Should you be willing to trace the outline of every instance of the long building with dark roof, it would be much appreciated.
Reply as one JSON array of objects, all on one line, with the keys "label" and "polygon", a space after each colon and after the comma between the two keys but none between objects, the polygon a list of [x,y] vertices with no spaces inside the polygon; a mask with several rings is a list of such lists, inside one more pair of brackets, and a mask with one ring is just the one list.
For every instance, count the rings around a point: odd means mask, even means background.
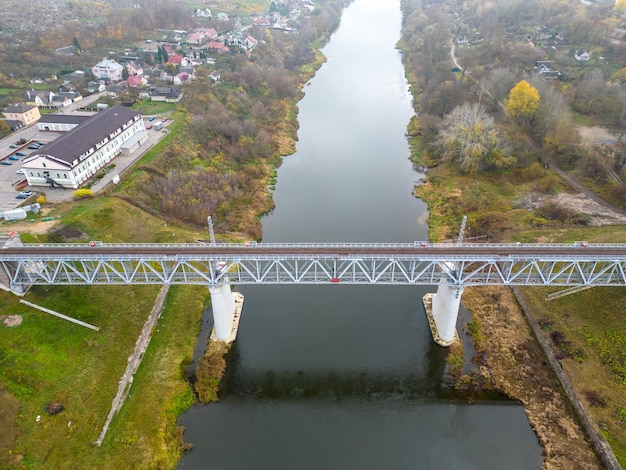
[{"label": "long building with dark roof", "polygon": [[51,143],[41,148],[24,160],[22,166],[30,186],[58,186],[77,189],[120,153],[137,147],[148,139],[141,114],[123,106],[115,106],[99,113]]},{"label": "long building with dark roof", "polygon": [[37,124],[40,131],[67,132],[84,123],[91,119],[92,115],[80,116],[82,115],[64,114],[44,114],[39,120]]}]

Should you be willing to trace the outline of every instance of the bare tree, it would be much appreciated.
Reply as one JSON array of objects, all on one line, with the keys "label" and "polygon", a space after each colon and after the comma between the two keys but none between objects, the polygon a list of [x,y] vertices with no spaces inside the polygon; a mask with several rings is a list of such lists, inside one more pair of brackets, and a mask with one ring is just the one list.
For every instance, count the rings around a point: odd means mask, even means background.
[{"label": "bare tree", "polygon": [[434,145],[446,161],[459,161],[461,173],[473,173],[495,167],[503,166],[512,163],[514,159],[506,155],[507,150],[504,141],[500,136],[492,117],[487,114],[483,106],[478,104],[465,104],[456,108],[445,117],[439,138]]}]

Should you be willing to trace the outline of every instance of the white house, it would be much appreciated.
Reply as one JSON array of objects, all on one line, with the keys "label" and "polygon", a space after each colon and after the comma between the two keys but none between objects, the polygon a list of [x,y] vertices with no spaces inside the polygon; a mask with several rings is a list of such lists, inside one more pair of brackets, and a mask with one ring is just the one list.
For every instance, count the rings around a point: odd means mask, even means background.
[{"label": "white house", "polygon": [[583,49],[580,49],[575,52],[575,59],[579,61],[589,61],[590,59],[590,55],[587,51]]},{"label": "white house", "polygon": [[105,80],[114,82],[122,80],[122,72],[124,68],[123,66],[114,60],[104,59],[101,61],[92,68],[92,72],[95,78],[99,80]]},{"label": "white house", "polygon": [[105,166],[121,152],[136,148],[148,139],[141,114],[123,106],[115,106],[95,115],[87,121],[63,135],[55,141],[36,151],[23,160],[23,167],[29,186],[57,186],[76,189],[90,179],[97,171]]}]

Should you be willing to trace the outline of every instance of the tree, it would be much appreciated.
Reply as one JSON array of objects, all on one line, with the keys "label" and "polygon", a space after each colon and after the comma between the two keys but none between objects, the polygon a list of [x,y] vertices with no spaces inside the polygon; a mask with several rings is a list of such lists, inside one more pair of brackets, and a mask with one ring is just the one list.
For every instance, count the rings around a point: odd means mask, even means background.
[{"label": "tree", "polygon": [[0,119],[0,135],[4,136],[9,134],[11,130],[10,128],[3,119]]},{"label": "tree", "polygon": [[540,97],[537,89],[532,87],[527,81],[523,80],[510,90],[509,97],[505,103],[505,107],[508,113],[515,118],[518,118],[524,121],[532,119],[539,108],[540,104]]},{"label": "tree", "polygon": [[74,36],[73,40],[73,44],[74,48],[77,53],[81,53],[82,52],[82,48],[77,38]]},{"label": "tree", "polygon": [[474,173],[495,167],[507,165],[513,162],[514,158],[506,156],[506,147],[498,132],[492,117],[487,114],[483,106],[478,104],[465,104],[455,108],[451,113],[445,116],[439,138],[434,144],[445,160],[450,161],[459,161],[461,173]]},{"label": "tree", "polygon": [[622,10],[626,10],[626,0],[616,0],[614,8],[617,9]]}]

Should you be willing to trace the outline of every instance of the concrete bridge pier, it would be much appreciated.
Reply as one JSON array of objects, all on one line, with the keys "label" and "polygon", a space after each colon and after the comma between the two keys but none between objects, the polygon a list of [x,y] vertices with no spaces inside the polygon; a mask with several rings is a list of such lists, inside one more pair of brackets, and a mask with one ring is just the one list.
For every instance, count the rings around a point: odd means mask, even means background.
[{"label": "concrete bridge pier", "polygon": [[235,303],[231,289],[230,284],[223,284],[215,286],[209,286],[209,290],[211,298],[212,308],[214,323],[214,331],[217,339],[221,341],[228,341],[231,335],[235,313]]},{"label": "concrete bridge pier", "polygon": [[458,286],[440,285],[436,294],[426,294],[423,299],[424,304],[435,343],[448,348],[455,340],[456,336],[456,326],[461,299],[461,297],[464,287]]}]

